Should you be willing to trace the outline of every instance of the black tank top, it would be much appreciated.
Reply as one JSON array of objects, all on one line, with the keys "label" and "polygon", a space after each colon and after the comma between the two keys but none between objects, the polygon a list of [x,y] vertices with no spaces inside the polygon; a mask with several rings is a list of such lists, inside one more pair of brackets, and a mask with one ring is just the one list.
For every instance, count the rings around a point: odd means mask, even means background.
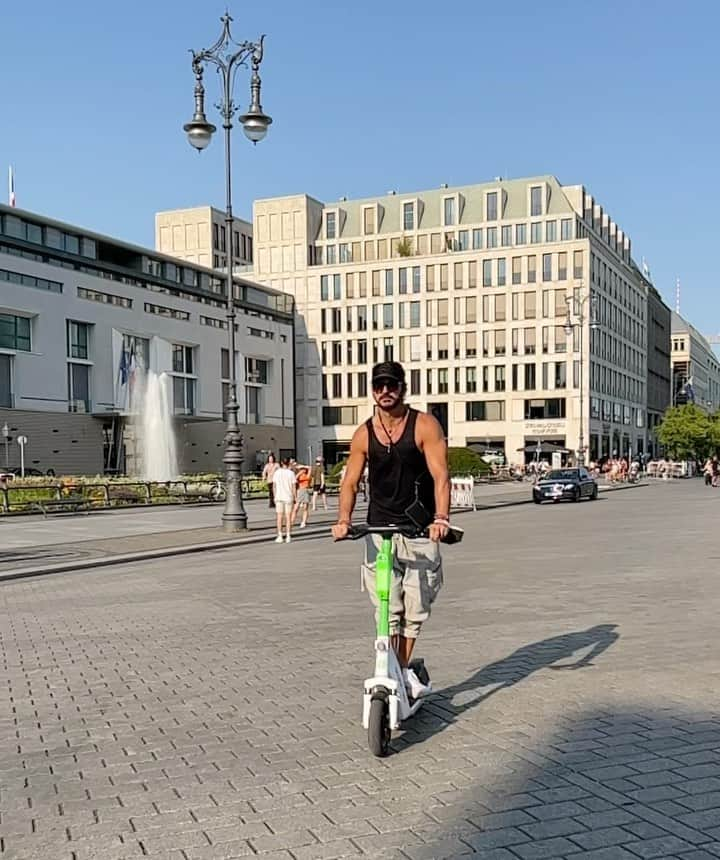
[{"label": "black tank top", "polygon": [[377,438],[371,418],[366,423],[368,434],[368,474],[370,498],[367,519],[368,524],[373,526],[398,525],[411,525],[412,521],[405,515],[405,510],[418,498],[432,517],[435,512],[434,482],[428,470],[424,453],[415,444],[415,430],[418,412],[410,407],[403,435],[394,444]]}]

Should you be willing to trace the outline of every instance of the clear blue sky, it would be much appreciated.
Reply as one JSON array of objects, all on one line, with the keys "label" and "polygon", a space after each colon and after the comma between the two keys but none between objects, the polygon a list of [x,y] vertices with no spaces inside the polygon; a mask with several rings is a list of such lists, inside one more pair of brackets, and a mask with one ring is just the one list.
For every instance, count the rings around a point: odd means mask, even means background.
[{"label": "clear blue sky", "polygon": [[[417,2],[366,0],[361,3],[228,0],[238,40],[267,34],[262,103],[275,120],[267,140],[253,149],[239,132],[234,147],[235,214],[249,217],[252,198],[304,191],[322,200],[484,181],[498,175],[514,177],[551,173],[567,184],[583,183],[632,239],[635,259],[646,258],[660,292],[673,304],[675,277],[682,278],[682,313],[707,334],[720,331],[716,257],[719,180],[720,4],[714,0],[606,0],[601,4],[575,0]],[[191,116],[193,83],[188,49],[209,46],[219,33],[223,4],[208,0],[126,0],[122,3],[38,0],[8,4],[2,15],[0,66],[3,83],[0,166],[14,163],[19,206],[151,247],[155,210],[207,203],[223,206],[223,152],[219,138],[201,156],[191,150],[180,127]],[[247,77],[239,77],[236,96],[243,109],[247,102]]]}]

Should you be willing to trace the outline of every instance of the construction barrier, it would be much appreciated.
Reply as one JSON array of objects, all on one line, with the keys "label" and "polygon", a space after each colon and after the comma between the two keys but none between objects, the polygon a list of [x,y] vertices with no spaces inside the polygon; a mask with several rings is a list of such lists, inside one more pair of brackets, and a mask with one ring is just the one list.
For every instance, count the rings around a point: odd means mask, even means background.
[{"label": "construction barrier", "polygon": [[451,478],[451,508],[469,508],[476,510],[474,494],[474,480],[471,476],[466,478]]}]

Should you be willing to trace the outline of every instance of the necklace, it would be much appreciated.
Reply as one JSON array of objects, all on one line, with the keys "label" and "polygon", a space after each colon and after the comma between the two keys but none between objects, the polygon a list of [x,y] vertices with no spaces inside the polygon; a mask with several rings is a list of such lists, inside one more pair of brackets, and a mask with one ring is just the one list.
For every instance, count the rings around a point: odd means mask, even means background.
[{"label": "necklace", "polygon": [[388,429],[382,419],[380,412],[376,413],[381,426],[388,439],[388,443],[386,447],[387,453],[391,453],[392,447],[395,443],[392,436],[393,431],[398,428],[403,428],[409,414],[409,408],[406,409],[400,421],[395,428]]}]

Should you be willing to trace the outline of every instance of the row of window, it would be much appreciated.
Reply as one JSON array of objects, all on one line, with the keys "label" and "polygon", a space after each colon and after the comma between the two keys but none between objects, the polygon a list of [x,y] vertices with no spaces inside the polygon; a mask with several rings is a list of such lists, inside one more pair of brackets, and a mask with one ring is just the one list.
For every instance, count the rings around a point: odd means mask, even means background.
[{"label": "row of window", "polygon": [[629,284],[624,278],[602,259],[594,254],[591,254],[591,282],[618,302],[623,307],[641,319],[645,319],[645,298],[643,293]]},{"label": "row of window", "polygon": [[0,282],[4,281],[24,286],[60,294],[63,292],[63,283],[20,273],[4,269],[0,269]]},{"label": "row of window", "polygon": [[[0,314],[0,348],[31,352],[31,318],[27,317],[8,314]],[[78,296],[94,301],[113,304],[128,308],[132,306],[132,300],[127,298],[98,292],[78,287]],[[189,317],[185,312],[145,303],[145,312],[187,321]],[[274,339],[276,333],[248,325],[247,330],[248,335],[266,339]],[[227,322],[204,317],[200,317],[201,324],[210,325],[223,328],[227,328]],[[286,334],[280,334],[280,339],[284,344],[287,340]],[[76,325],[91,325],[86,323]]]},{"label": "row of window", "polygon": [[[565,388],[569,385],[567,361],[541,362],[539,374],[535,362],[510,365],[510,383],[512,391],[559,388]],[[506,390],[506,364],[486,365],[453,368],[453,394],[471,393],[479,389],[485,392]],[[606,395],[636,402],[644,402],[645,383],[625,373],[593,363],[591,367],[591,389]],[[324,368],[343,367],[368,364],[368,341],[357,341],[354,352],[352,342],[346,344],[345,356],[340,342],[323,345],[322,360]],[[425,372],[425,390],[420,389],[421,370],[410,368],[410,394],[450,393],[449,368],[428,368]],[[345,392],[343,392],[340,372],[323,376],[323,392],[328,390],[328,377],[332,382],[333,397],[367,397],[367,382],[354,386],[352,380],[364,378],[362,373],[347,372]],[[395,349],[391,338],[372,341],[371,363],[394,360]],[[400,360],[409,363],[421,360],[421,353],[412,351],[416,345],[406,343],[417,338],[402,338],[400,346]],[[580,384],[580,360],[572,360],[572,387],[578,389]],[[436,355],[437,360],[448,360],[447,352],[440,350]],[[427,358],[433,358],[428,344]]]},{"label": "row of window", "polygon": [[[78,287],[77,292],[78,297],[84,299],[127,309],[132,308],[133,300],[126,297]],[[190,321],[190,316],[189,312],[150,303],[144,303],[144,312],[164,317],[184,321]],[[227,329],[227,322],[223,320],[200,315],[199,320],[201,325],[224,329]],[[248,335],[270,339],[274,339],[275,333],[269,330],[262,329],[252,326],[248,326],[247,331]],[[265,316],[256,312],[250,312],[242,311],[252,316]],[[281,342],[286,342],[287,337],[284,333],[280,337]]]},{"label": "row of window", "polygon": [[[87,413],[91,407],[91,375],[92,365],[68,363],[67,375],[68,391],[68,407],[70,412]],[[196,411],[196,388],[197,382],[196,378],[172,374],[172,406],[174,415],[194,415]],[[253,424],[262,423],[262,389],[255,386],[245,386],[246,414],[244,423]],[[10,368],[4,374],[3,359],[9,357],[0,355],[0,406],[12,404],[12,395],[8,384],[6,393],[3,384],[3,377],[10,378]],[[228,384],[223,382],[223,414],[226,418],[225,408],[228,397]],[[3,403],[4,398],[7,402]]]},{"label": "row of window", "polygon": [[[562,419],[566,417],[566,398],[548,398],[546,399],[525,399],[524,404],[524,420]],[[465,420],[469,422],[484,421],[504,421],[506,412],[504,400],[482,400],[480,401],[467,401],[465,405]],[[323,407],[323,425],[339,424],[357,425],[357,407],[349,407]],[[418,390],[414,395],[420,395]]]},{"label": "row of window", "polygon": [[[396,321],[400,329],[408,328],[484,323],[527,320],[538,319],[537,292],[513,293],[508,303],[506,294],[481,296],[480,301],[474,296],[455,298],[452,306],[447,299],[428,299],[425,303],[425,320],[421,316],[422,303],[418,301],[349,306],[339,307],[320,309],[320,334],[338,334],[384,329],[394,329]],[[563,290],[548,291],[541,293],[540,317],[544,319],[567,317],[569,295]],[[451,308],[453,312],[452,321],[449,315]]]},{"label": "row of window", "polygon": [[[591,398],[591,417],[609,422],[642,428],[644,424],[644,414],[642,410],[598,398]],[[566,418],[566,398],[553,398],[537,399],[524,399],[523,419],[528,421],[547,420],[560,420]],[[506,400],[489,400],[467,401],[465,405],[465,422],[493,422],[504,421],[506,416]],[[324,406],[322,413],[323,424],[327,426],[338,425],[357,426],[358,416],[358,408],[354,406]]]},{"label": "row of window", "polygon": [[412,237],[405,236],[388,239],[342,242],[335,244],[309,246],[309,265],[330,265],[379,261],[406,257],[434,255],[450,252],[515,247],[572,240],[580,237],[580,231],[574,231],[574,220],[569,218],[559,221],[531,222],[529,231],[526,223],[495,227],[479,228],[417,235]]},{"label": "row of window", "polygon": [[[442,199],[441,219],[444,226],[454,226],[460,222],[463,197],[457,193],[445,195]],[[496,221],[503,217],[504,199],[502,193],[496,190],[484,192],[483,209],[485,221]],[[541,185],[529,187],[529,217],[538,217],[547,213],[547,187]],[[419,228],[419,200],[413,199],[402,201],[402,219],[401,230],[412,231]],[[373,204],[362,207],[362,226],[364,235],[374,235],[379,228],[380,204]],[[334,239],[338,234],[338,210],[325,209],[325,238]],[[563,219],[563,223],[571,221],[573,219]]]},{"label": "row of window", "polygon": [[[75,412],[90,412],[90,398],[89,389],[91,349],[90,350],[92,324],[67,319],[66,326],[66,352],[68,359],[82,361],[88,364],[77,364],[71,361],[68,370],[69,410]],[[149,366],[149,339],[131,335],[123,335],[122,362],[119,370],[121,379],[125,383],[139,371],[143,373]],[[0,313],[0,348],[30,352],[31,348],[31,322],[29,318]],[[172,373],[187,377],[193,377],[195,370],[195,347],[177,344],[172,344]],[[180,415],[180,393],[182,390],[182,414],[194,414],[194,378],[188,382],[178,381],[177,376],[174,381],[176,409]],[[268,361],[246,356],[245,361],[245,382],[252,384],[268,384]],[[221,350],[221,373],[224,378],[229,378],[229,367],[227,359],[227,350]],[[4,387],[6,406],[12,406],[10,378],[7,374],[7,383]],[[3,356],[4,366],[10,367],[11,356]]]},{"label": "row of window", "polygon": [[[480,282],[483,287],[504,287],[510,283],[514,286],[541,282],[564,281],[568,279],[568,253],[561,252],[556,254],[531,255],[526,257],[511,257],[509,270],[507,258],[497,258],[448,264],[430,264],[425,266],[424,288],[427,292],[448,290],[451,285],[453,289],[476,289]],[[342,288],[342,275],[338,273],[320,276],[320,301],[327,301],[368,297],[368,281],[371,296],[418,293],[422,290],[421,266],[371,271],[369,279],[367,271],[345,273],[345,297]],[[580,280],[584,277],[583,251],[574,251],[572,258],[574,279]],[[452,272],[452,285],[448,280]],[[482,279],[478,283],[478,272]],[[538,272],[538,258],[541,267]]]},{"label": "row of window", "polygon": [[[253,237],[233,230],[233,257],[249,262],[253,260]],[[226,226],[213,223],[212,227],[213,233],[213,249],[217,250],[223,253],[227,253],[227,239]]]},{"label": "row of window", "polygon": [[641,409],[602,399],[593,396],[590,400],[590,417],[608,422],[612,422],[617,424],[632,425],[641,429],[644,425],[644,411]]},{"label": "row of window", "polygon": [[[97,244],[95,240],[53,227],[32,222],[14,215],[0,215],[0,233],[10,238],[20,239],[24,241],[94,260],[98,258]],[[143,272],[193,287],[199,287],[216,291],[222,288],[222,282],[196,270],[167,261],[143,257]],[[66,261],[51,261],[67,267]],[[42,259],[42,256],[33,255],[35,259]],[[110,278],[110,272],[102,275]]]},{"label": "row of window", "polygon": [[97,246],[95,240],[50,226],[32,222],[13,214],[0,214],[0,234],[49,248],[94,259],[97,257]]},{"label": "row of window", "polygon": [[[212,295],[225,296],[226,279],[177,262],[158,259],[134,250],[110,243],[103,243],[99,248],[95,240],[53,227],[29,221],[14,214],[1,214],[0,219],[0,239],[4,236],[11,240],[18,240],[38,246],[38,252],[6,242],[0,242],[0,254],[8,254],[66,269],[81,271],[96,277],[119,282],[158,292],[163,292],[188,300],[223,306],[223,302],[213,299]],[[268,292],[254,286],[235,282],[234,289],[236,300],[286,314],[293,313],[293,298],[287,294]],[[143,273],[162,280],[178,284],[181,288],[176,291],[164,284],[152,282],[142,277]],[[80,258],[76,260],[66,259],[48,252],[54,249]],[[95,261],[95,266],[85,262],[82,258]],[[181,287],[188,287],[198,292],[185,291]]]},{"label": "row of window", "polygon": [[[476,332],[456,332],[453,338],[454,346],[453,357],[457,359],[472,358],[477,355],[479,340],[483,357],[510,355],[525,355],[574,352],[579,352],[579,338],[575,329],[569,339],[563,326],[546,326],[541,328],[539,341],[537,328],[515,328],[510,330],[509,337],[506,329],[487,330],[480,333],[480,338]],[[320,341],[321,363],[323,367],[357,365],[393,360],[396,348],[396,341],[391,335],[383,338],[337,341]],[[450,356],[450,343],[448,334],[434,333],[425,336],[425,348],[423,352],[421,336],[402,335],[399,339],[398,359],[404,363],[411,363],[424,360],[433,361],[447,360]]]}]

